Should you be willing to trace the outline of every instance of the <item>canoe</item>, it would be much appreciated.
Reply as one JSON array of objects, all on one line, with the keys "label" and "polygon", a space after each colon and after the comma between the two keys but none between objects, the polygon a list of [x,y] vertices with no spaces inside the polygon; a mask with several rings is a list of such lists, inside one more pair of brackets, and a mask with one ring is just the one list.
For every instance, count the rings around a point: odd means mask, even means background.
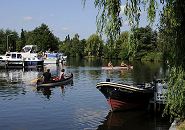
[{"label": "canoe", "polygon": [[102,67],[102,69],[107,70],[128,70],[133,69],[133,66],[127,66],[129,67],[125,66],[123,67],[121,66],[117,66],[113,67]]},{"label": "canoe", "polygon": [[63,85],[67,84],[72,82],[73,78],[73,74],[72,73],[68,76],[64,78],[66,79],[58,80],[51,80],[51,81],[47,83],[39,82],[38,80],[37,84],[37,87],[49,87]]}]

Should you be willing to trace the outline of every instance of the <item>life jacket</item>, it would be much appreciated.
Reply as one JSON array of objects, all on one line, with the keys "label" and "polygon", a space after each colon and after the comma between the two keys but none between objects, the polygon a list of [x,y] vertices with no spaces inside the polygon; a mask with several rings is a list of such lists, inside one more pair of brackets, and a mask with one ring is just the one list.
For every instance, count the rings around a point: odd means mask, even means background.
[{"label": "life jacket", "polygon": [[62,74],[61,75],[60,79],[64,79],[64,73]]}]

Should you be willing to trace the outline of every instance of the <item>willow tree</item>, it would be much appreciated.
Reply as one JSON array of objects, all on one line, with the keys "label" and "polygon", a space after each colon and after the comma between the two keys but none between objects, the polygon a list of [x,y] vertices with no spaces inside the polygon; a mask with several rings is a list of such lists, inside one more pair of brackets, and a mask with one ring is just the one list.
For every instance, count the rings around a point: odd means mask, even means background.
[{"label": "willow tree", "polygon": [[[185,20],[185,0],[159,0],[161,1],[155,0],[124,0],[125,8],[124,12],[128,19],[131,26],[133,27],[137,27],[139,23],[140,17],[142,10],[147,11],[147,16],[150,26],[154,22],[156,15],[158,4],[162,4],[160,5],[163,6],[161,17],[161,25],[164,36],[166,40],[164,44],[170,48],[168,53],[170,53],[171,72],[169,76],[169,84],[168,82],[169,90],[167,96],[167,102],[165,112],[169,114],[173,117],[185,118],[185,82],[184,78],[185,74]],[[95,7],[99,10],[97,17],[97,30],[100,34],[104,33],[107,37],[112,39],[116,39],[120,33],[120,29],[122,26],[123,19],[121,14],[120,16],[121,7],[123,0],[94,0]],[[83,0],[84,2],[87,0]]]}]

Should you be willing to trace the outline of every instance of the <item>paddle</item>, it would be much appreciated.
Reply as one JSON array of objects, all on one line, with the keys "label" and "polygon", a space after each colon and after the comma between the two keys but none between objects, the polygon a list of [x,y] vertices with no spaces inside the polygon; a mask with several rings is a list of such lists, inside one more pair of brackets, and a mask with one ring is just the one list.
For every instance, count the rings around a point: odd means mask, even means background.
[{"label": "paddle", "polygon": [[32,80],[31,79],[31,83],[36,83],[37,81],[38,80],[43,78],[41,77],[37,77],[39,78],[36,78]]},{"label": "paddle", "polygon": [[31,80],[31,83],[33,83],[37,82],[38,78]]},{"label": "paddle", "polygon": [[[44,78],[42,76],[37,78],[36,78],[32,80],[31,79],[31,83],[36,83],[38,79],[39,80]],[[51,78],[51,79],[59,77],[57,75],[53,75]]]}]

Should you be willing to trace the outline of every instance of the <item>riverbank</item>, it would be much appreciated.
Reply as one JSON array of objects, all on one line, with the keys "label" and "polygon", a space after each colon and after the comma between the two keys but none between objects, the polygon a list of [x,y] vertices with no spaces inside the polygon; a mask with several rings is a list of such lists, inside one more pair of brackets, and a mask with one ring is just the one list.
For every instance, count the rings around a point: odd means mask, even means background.
[{"label": "riverbank", "polygon": [[169,129],[170,130],[185,130],[185,120],[182,121],[174,120]]},{"label": "riverbank", "polygon": [[176,130],[185,130],[185,120],[181,122],[176,124]]}]

